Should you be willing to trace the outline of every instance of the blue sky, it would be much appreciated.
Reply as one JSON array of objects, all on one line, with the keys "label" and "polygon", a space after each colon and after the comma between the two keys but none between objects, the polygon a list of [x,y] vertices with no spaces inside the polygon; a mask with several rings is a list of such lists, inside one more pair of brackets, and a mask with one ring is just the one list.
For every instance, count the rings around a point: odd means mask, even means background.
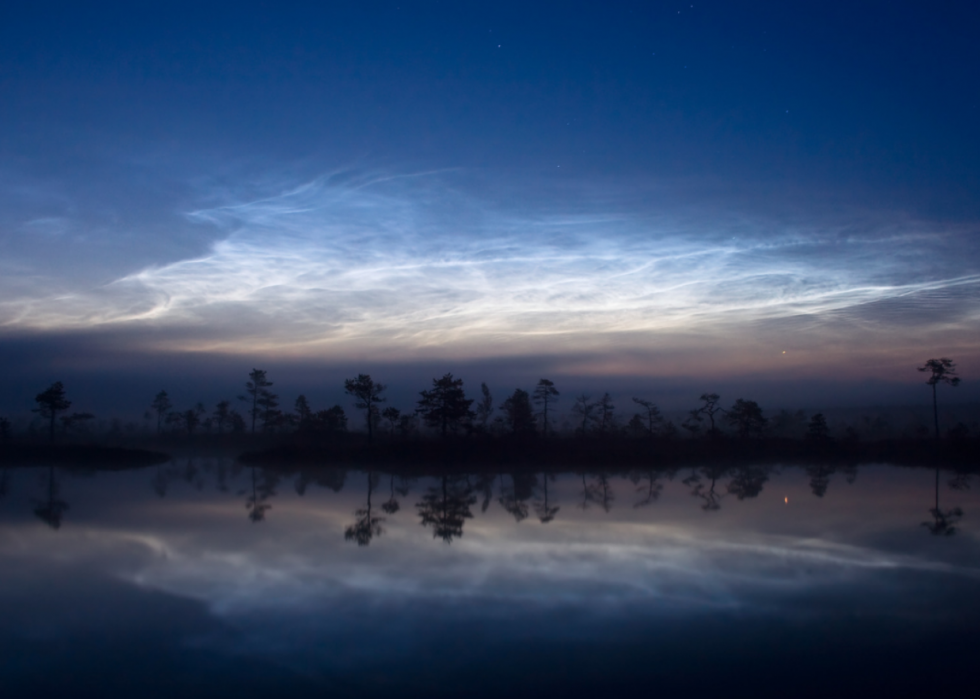
[{"label": "blue sky", "polygon": [[560,375],[643,379],[699,375],[728,380],[768,373],[787,381],[833,376],[916,383],[911,367],[930,356],[952,355],[964,370],[980,370],[976,323],[980,315],[979,49],[971,33],[979,12],[969,3],[768,3],[764,2],[522,3],[377,2],[348,6],[293,3],[177,4],[143,9],[126,4],[23,4],[0,9],[0,353],[59,358],[32,366],[31,380],[112,371],[116,352],[148,368],[162,352],[193,365],[228,356],[247,370],[254,363],[333,362],[376,373],[421,362],[442,362],[449,368],[493,360],[499,377],[532,363]]}]

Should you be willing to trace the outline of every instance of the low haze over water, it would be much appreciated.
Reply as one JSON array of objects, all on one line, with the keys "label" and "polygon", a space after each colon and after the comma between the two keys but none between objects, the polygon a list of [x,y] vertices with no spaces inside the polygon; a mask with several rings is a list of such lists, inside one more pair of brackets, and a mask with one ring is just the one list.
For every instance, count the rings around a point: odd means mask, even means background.
[{"label": "low haze over water", "polygon": [[410,478],[379,471],[245,467],[226,458],[186,456],[156,467],[111,472],[39,467],[4,469],[0,553],[3,567],[0,678],[17,695],[227,696],[414,695],[520,696],[653,689],[674,695],[813,696],[958,691],[968,697],[977,642],[980,543],[974,521],[980,500],[968,474],[880,464],[845,466],[726,465],[622,472],[476,473]]}]

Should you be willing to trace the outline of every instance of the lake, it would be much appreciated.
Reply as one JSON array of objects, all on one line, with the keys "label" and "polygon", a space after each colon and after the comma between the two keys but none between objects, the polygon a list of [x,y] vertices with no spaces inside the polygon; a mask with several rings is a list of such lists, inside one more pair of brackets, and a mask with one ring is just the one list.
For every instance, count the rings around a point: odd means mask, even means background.
[{"label": "lake", "polygon": [[633,471],[456,473],[444,467],[428,475],[328,468],[250,468],[224,457],[181,457],[161,466],[111,471],[51,467],[7,468],[1,473],[0,581],[0,676],[5,696],[527,696],[637,692],[675,696],[870,696],[976,692],[972,663],[980,650],[980,482],[954,471],[884,465],[722,465]]}]

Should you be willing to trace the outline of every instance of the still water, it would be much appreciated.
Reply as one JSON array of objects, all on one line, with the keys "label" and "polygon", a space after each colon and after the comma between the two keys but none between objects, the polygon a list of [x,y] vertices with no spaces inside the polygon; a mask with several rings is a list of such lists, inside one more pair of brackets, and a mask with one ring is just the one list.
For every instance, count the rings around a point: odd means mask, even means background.
[{"label": "still water", "polygon": [[404,476],[356,470],[310,469],[300,472],[248,468],[222,458],[182,458],[160,467],[110,472],[52,468],[6,468],[0,483],[0,682],[4,696],[486,696],[593,695],[627,691],[672,696],[903,696],[955,692],[976,696],[975,660],[980,649],[980,483],[950,471],[873,465],[848,468],[777,466],[683,468],[671,471]]}]

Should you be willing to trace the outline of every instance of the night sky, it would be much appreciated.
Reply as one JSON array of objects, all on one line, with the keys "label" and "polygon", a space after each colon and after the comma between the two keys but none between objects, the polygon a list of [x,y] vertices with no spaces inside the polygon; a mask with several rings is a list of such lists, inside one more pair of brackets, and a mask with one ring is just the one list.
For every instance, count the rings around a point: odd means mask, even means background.
[{"label": "night sky", "polygon": [[61,379],[81,405],[135,411],[165,386],[184,401],[234,396],[252,366],[266,368],[285,394],[302,391],[337,401],[341,377],[366,371],[409,396],[446,371],[508,391],[548,375],[565,388],[645,392],[657,401],[693,404],[700,392],[720,389],[779,406],[930,400],[916,367],[930,357],[951,356],[966,380],[948,400],[978,400],[969,378],[980,374],[980,6],[970,2],[525,2],[192,3],[3,3],[0,15],[0,410],[27,410],[36,391]]}]

